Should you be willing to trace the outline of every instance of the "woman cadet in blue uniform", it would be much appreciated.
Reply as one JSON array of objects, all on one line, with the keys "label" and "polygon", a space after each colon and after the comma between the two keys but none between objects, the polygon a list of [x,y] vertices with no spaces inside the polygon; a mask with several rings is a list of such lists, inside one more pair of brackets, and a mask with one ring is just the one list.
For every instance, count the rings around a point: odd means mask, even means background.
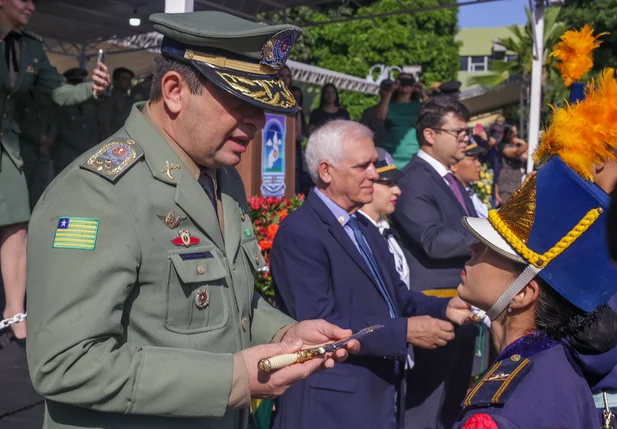
[{"label": "woman cadet in blue uniform", "polygon": [[19,122],[16,116],[16,106],[21,98],[28,95],[29,91],[35,88],[51,96],[54,102],[61,105],[70,105],[83,102],[92,97],[104,93],[109,84],[109,75],[104,64],[99,64],[100,70],[94,70],[93,81],[74,86],[64,84],[64,79],[50,63],[43,49],[42,39],[37,35],[22,28],[29,22],[35,8],[33,0],[3,0],[0,5],[0,101],[0,260],[6,301],[6,305],[2,317],[13,318],[19,322],[9,326],[10,337],[21,346],[25,346],[26,332],[24,306],[26,287],[26,247],[27,223],[30,217],[29,198],[19,148]]},{"label": "woman cadet in blue uniform", "polygon": [[[486,311],[492,322],[491,331],[499,355],[493,365],[470,391],[463,404],[463,409],[455,429],[569,428],[574,429],[600,428],[601,422],[589,385],[572,355],[583,349],[594,354],[605,351],[616,344],[615,314],[606,303],[617,291],[617,268],[611,261],[606,241],[608,194],[593,182],[592,166],[599,160],[614,158],[617,142],[617,83],[613,70],[606,70],[599,79],[597,88],[589,87],[585,100],[554,111],[552,124],[544,134],[535,159],[543,165],[537,173],[531,176],[499,211],[490,211],[488,219],[464,218],[463,223],[480,241],[471,247],[471,259],[467,262],[458,291],[462,299]],[[587,341],[564,341],[568,338],[583,338]]]}]

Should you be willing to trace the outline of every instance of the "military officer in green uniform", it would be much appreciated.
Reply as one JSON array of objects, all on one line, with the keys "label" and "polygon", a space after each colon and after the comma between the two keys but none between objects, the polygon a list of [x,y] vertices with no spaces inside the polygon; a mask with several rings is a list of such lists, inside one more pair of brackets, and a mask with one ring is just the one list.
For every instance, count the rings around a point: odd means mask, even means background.
[{"label": "military officer in green uniform", "polygon": [[109,86],[109,75],[104,64],[99,64],[100,71],[95,69],[92,82],[74,86],[64,84],[63,78],[50,63],[43,49],[42,38],[24,29],[35,9],[34,0],[3,0],[0,4],[0,128],[0,244],[0,269],[3,279],[6,302],[3,317],[21,321],[10,326],[8,330],[10,337],[21,345],[25,344],[26,328],[24,309],[26,262],[26,249],[27,225],[30,215],[28,192],[19,145],[20,125],[16,119],[19,98],[26,96],[32,89],[42,91],[57,104],[64,105],[79,103],[93,97],[104,93]]},{"label": "military officer in green uniform", "polygon": [[132,85],[132,81],[135,75],[133,71],[124,67],[114,69],[112,77],[113,83],[113,87],[109,96],[105,98],[99,110],[98,115],[100,138],[102,140],[106,139],[122,127],[130,114],[134,102],[143,100],[136,100],[133,96],[131,89]]},{"label": "military officer in green uniform", "polygon": [[[56,140],[52,150],[52,156],[55,174],[57,175],[67,166],[80,155],[97,144],[98,140],[97,107],[94,100],[89,100],[85,102],[69,106],[57,107],[55,111],[55,116],[58,128]],[[80,68],[73,68],[66,71],[63,75],[69,84],[76,85],[82,83],[88,74],[87,70]]]},{"label": "military officer in green uniform", "polygon": [[270,398],[280,395],[290,384],[360,348],[357,340],[327,358],[295,364],[266,375],[258,371],[258,360],[347,336],[352,333],[318,319],[298,323],[271,307],[254,289],[254,275],[265,266],[251,223],[243,183],[234,167],[265,122],[264,109],[287,114],[298,109],[294,98],[277,76],[277,69],[283,66],[300,31],[291,25],[265,26],[218,12],[198,12],[181,14],[155,14],[150,17],[155,29],[163,34],[161,54],[156,61],[150,102],[136,104],[122,129],[68,166],[47,190],[31,217],[28,257],[37,263],[28,265],[28,308],[29,312],[28,361],[33,384],[46,400],[45,429],[90,428],[247,428],[250,398]]},{"label": "military officer in green uniform", "polygon": [[23,161],[23,170],[27,184],[30,210],[34,207],[50,181],[51,173],[51,164],[50,151],[54,144],[56,131],[55,114],[55,107],[49,95],[38,89],[34,88],[22,96],[16,104],[16,119],[20,132],[19,136],[20,154]]}]

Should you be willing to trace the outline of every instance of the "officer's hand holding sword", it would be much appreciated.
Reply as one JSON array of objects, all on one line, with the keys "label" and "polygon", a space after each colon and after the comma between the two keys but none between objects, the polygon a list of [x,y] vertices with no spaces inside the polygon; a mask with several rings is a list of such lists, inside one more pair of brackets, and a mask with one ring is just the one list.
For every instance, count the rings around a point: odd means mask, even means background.
[{"label": "officer's hand holding sword", "polygon": [[281,395],[291,384],[307,377],[312,373],[322,368],[332,368],[336,362],[340,362],[346,359],[348,353],[357,353],[360,348],[359,338],[369,334],[382,327],[381,325],[372,326],[355,333],[350,330],[340,328],[323,320],[311,320],[298,323],[289,329],[280,343],[275,343],[252,347],[241,352],[245,362],[249,377],[250,390],[252,398],[271,398]]}]

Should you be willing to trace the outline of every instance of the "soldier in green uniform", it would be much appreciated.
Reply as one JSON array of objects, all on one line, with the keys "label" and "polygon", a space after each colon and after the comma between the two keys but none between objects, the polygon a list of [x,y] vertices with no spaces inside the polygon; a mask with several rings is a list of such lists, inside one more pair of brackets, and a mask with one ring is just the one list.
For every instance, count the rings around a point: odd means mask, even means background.
[{"label": "soldier in green uniform", "polygon": [[37,263],[28,265],[28,308],[29,312],[28,363],[34,386],[46,399],[45,429],[90,428],[247,428],[250,398],[271,398],[282,394],[290,384],[360,348],[356,340],[326,359],[315,359],[266,374],[258,372],[258,360],[335,340],[352,334],[322,320],[296,322],[270,306],[254,289],[254,275],[265,266],[251,223],[243,183],[234,167],[265,122],[264,109],[291,115],[298,105],[277,75],[301,31],[291,25],[265,26],[216,11],[151,15],[154,28],[165,35],[156,61],[150,102],[136,103],[123,129],[69,165],[47,190],[31,217],[28,257]]},{"label": "soldier in green uniform", "polygon": [[22,322],[9,325],[9,334],[21,345],[25,345],[26,328],[24,312],[27,225],[30,215],[28,193],[19,146],[20,127],[16,119],[18,100],[34,88],[48,95],[56,104],[65,105],[78,103],[105,92],[109,85],[109,75],[104,64],[99,64],[100,71],[95,69],[92,82],[75,86],[65,85],[62,77],[50,63],[43,49],[42,38],[24,29],[35,9],[33,0],[2,0],[0,10],[0,48],[2,52],[0,59],[0,261],[6,301],[3,317]]},{"label": "soldier in green uniform", "polygon": [[[58,128],[56,139],[52,151],[52,156],[55,174],[58,174],[80,155],[97,144],[98,140],[97,107],[94,100],[89,100],[82,103],[69,106],[57,107],[55,111],[55,115]],[[74,68],[66,71],[63,75],[68,83],[72,85],[77,85],[83,82],[88,74],[87,70],[80,68]]]},{"label": "soldier in green uniform", "polygon": [[130,114],[132,106],[136,100],[133,98],[131,89],[134,76],[134,72],[129,69],[122,67],[113,70],[113,87],[110,95],[104,99],[99,111],[99,119],[100,140],[106,139],[122,127]]},{"label": "soldier in green uniform", "polygon": [[51,174],[51,166],[50,151],[55,141],[56,125],[54,115],[55,107],[50,97],[41,90],[34,88],[20,98],[16,104],[16,112],[15,116],[20,132],[19,136],[20,154],[23,161],[23,170],[27,185],[31,211],[49,183]]}]

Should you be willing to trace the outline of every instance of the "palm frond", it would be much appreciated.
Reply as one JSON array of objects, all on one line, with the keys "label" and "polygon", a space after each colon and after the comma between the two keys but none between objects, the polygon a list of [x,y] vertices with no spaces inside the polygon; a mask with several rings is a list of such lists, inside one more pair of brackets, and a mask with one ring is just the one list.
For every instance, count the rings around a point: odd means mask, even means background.
[{"label": "palm frond", "polygon": [[488,75],[476,76],[469,78],[469,83],[472,85],[477,85],[488,88],[493,88],[499,86],[509,78],[509,72],[503,72],[501,73],[493,73]]}]

